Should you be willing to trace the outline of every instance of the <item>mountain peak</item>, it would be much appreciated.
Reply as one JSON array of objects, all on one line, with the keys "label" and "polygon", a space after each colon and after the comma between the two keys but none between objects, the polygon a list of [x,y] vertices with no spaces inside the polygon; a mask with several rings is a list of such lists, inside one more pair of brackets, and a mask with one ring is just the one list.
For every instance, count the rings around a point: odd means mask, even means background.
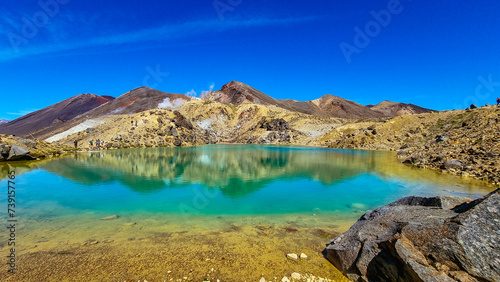
[{"label": "mountain peak", "polygon": [[24,136],[55,124],[63,123],[72,119],[77,116],[102,105],[107,103],[112,100],[98,95],[87,93],[82,93],[37,111],[28,114],[5,124],[0,125],[0,132],[6,134],[11,134]]},{"label": "mountain peak", "polygon": [[208,99],[218,102],[239,105],[243,104],[250,103],[265,105],[275,105],[279,102],[273,98],[250,86],[244,83],[237,81],[232,81],[222,86],[221,90],[214,91],[209,95]]}]

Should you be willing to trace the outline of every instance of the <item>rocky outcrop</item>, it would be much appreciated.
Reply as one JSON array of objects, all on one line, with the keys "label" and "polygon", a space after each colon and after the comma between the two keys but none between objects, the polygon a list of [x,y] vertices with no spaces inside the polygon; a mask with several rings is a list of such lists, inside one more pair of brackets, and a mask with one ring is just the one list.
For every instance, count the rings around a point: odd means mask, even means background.
[{"label": "rocky outcrop", "polygon": [[260,124],[259,122],[259,127],[262,128],[266,129],[268,131],[284,131],[290,129],[289,123],[282,118],[277,119],[273,119],[268,117],[262,117]]},{"label": "rocky outcrop", "polygon": [[432,168],[464,176],[470,176],[500,185],[500,123],[500,107],[492,106],[470,110],[461,110],[402,116],[381,122],[371,123],[366,122],[350,124],[339,127],[322,137],[326,145],[333,148],[395,150],[403,162],[423,168]]},{"label": "rocky outcrop", "polygon": [[364,214],[348,231],[334,239],[326,249],[328,259],[338,268],[351,279],[357,281],[500,281],[500,253],[497,248],[500,244],[500,188],[484,197],[474,201],[466,202],[456,197],[437,197],[431,198],[407,197]]},{"label": "rocky outcrop", "polygon": [[8,156],[6,159],[10,161],[18,160],[23,159],[33,159],[27,155],[30,153],[29,149],[22,146],[14,145],[12,145],[9,152]]}]

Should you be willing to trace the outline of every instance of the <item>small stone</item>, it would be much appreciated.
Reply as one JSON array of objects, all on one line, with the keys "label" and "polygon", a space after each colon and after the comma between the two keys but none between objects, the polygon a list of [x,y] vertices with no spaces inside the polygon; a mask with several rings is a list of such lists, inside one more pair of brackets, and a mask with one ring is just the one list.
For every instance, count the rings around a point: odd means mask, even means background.
[{"label": "small stone", "polygon": [[296,272],[294,272],[291,274],[291,278],[294,279],[301,279],[301,274]]},{"label": "small stone", "polygon": [[260,277],[262,278],[258,281],[261,282],[266,282],[266,279],[264,277]]},{"label": "small stone", "polygon": [[290,279],[289,281],[288,276],[287,278],[286,276],[282,278],[281,281],[282,282],[290,282]]},{"label": "small stone", "polygon": [[129,223],[123,224],[126,226],[132,226],[137,224],[134,222],[133,223]]},{"label": "small stone", "polygon": [[289,253],[288,255],[287,253],[287,258],[293,259],[297,260],[298,259],[298,255],[294,253]]},{"label": "small stone", "polygon": [[307,259],[308,257],[305,253],[301,253],[300,255],[300,259]]}]

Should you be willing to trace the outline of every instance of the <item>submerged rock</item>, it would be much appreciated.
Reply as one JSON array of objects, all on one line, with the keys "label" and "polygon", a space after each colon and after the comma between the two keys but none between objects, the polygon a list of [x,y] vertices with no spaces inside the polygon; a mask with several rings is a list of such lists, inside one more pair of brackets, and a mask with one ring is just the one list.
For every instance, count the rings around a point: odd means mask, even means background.
[{"label": "submerged rock", "polygon": [[117,215],[110,215],[112,216],[109,216],[105,217],[99,219],[101,220],[113,220],[119,218],[119,216]]},{"label": "submerged rock", "polygon": [[500,244],[500,188],[478,200],[467,202],[457,197],[437,197],[431,198],[407,197],[364,214],[348,231],[334,239],[326,249],[328,259],[353,281],[453,281],[457,279],[461,281],[500,281],[500,253],[497,248]]}]

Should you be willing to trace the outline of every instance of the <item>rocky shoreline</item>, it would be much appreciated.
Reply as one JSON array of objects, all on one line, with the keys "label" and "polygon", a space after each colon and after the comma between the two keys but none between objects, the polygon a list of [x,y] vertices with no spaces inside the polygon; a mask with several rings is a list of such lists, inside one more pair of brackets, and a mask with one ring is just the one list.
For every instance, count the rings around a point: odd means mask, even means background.
[{"label": "rocky shoreline", "polygon": [[437,197],[431,198],[407,197],[366,213],[346,232],[334,239],[326,249],[328,259],[351,280],[358,281],[500,281],[500,253],[497,248],[500,244],[500,189],[497,190],[477,200],[463,199],[456,197]]},{"label": "rocky shoreline", "polygon": [[29,139],[8,135],[1,134],[0,137],[0,162],[21,161],[28,161],[44,159],[48,159],[53,157],[57,157],[66,153],[75,151],[74,149],[56,144],[52,144],[47,142],[36,139]]},{"label": "rocky shoreline", "polygon": [[[351,149],[386,150],[396,151],[401,162],[423,168],[430,168],[463,176],[476,178],[495,184],[500,185],[500,108],[493,106],[474,109],[401,116],[392,119],[361,121],[342,121],[336,125],[325,120],[318,120],[318,125],[306,124],[295,114],[291,117],[285,112],[274,113],[268,109],[250,105],[243,106],[231,113],[231,106],[213,102],[205,110],[212,114],[189,120],[190,108],[181,111],[157,110],[144,112],[129,116],[113,117],[105,123],[93,128],[76,133],[54,143],[5,135],[0,135],[0,161],[30,160],[56,157],[68,152],[130,148],[189,146],[215,143],[301,145]],[[499,189],[483,198],[475,201],[450,197],[423,198],[415,197],[405,198],[365,214],[345,233],[333,240],[326,250],[328,259],[350,279],[362,281],[372,280],[457,281],[500,281],[500,259],[497,252],[491,246],[500,246],[499,231]],[[269,281],[327,281],[322,278],[296,273],[294,277],[275,278]],[[102,148],[88,148],[88,140],[106,139]],[[71,143],[76,139],[79,143],[78,148],[73,148]],[[307,132],[302,129],[307,127],[315,129]],[[314,134],[314,130],[323,133],[319,135]],[[211,119],[209,126],[204,122]]]}]

